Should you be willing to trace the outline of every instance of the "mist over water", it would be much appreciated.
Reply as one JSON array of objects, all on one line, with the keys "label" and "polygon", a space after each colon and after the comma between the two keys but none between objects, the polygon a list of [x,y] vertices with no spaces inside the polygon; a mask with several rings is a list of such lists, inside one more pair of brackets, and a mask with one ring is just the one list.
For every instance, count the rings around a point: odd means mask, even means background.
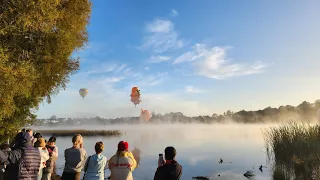
[{"label": "mist over water", "polygon": [[[94,144],[98,141],[103,141],[105,145],[105,149],[103,153],[109,159],[116,151],[119,140],[125,140],[129,142],[129,149],[132,150],[136,147],[141,150],[141,156],[140,166],[132,173],[136,180],[148,180],[153,179],[154,173],[157,167],[158,154],[163,153],[165,146],[174,146],[177,150],[177,160],[183,167],[183,174],[182,179],[192,179],[193,176],[208,176],[212,179],[226,180],[227,179],[247,179],[242,175],[249,170],[253,170],[256,176],[255,179],[271,179],[270,173],[268,168],[261,172],[257,169],[261,165],[266,166],[266,155],[264,147],[264,142],[262,130],[272,126],[272,124],[233,124],[231,123],[227,124],[151,124],[129,125],[112,125],[60,127],[54,127],[53,129],[69,129],[108,130],[120,130],[126,133],[121,137],[84,137],[84,147],[89,155],[94,154]],[[57,173],[62,174],[64,163],[64,150],[72,146],[71,137],[57,137],[57,145],[59,149],[59,157],[57,163]],[[218,164],[220,157],[225,161],[221,164]],[[107,169],[106,174],[111,173]],[[47,127],[44,129],[51,129]]]}]

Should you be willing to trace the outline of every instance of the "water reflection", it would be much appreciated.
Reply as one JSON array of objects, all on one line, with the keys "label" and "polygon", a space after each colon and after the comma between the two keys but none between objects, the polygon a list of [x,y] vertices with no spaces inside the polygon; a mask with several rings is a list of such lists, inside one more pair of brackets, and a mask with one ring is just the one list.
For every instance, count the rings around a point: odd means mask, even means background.
[{"label": "water reflection", "polygon": [[[160,125],[140,126],[136,125],[128,126],[108,126],[107,129],[118,129],[127,132],[125,136],[112,138],[100,137],[84,137],[84,147],[89,155],[94,154],[94,144],[98,141],[103,141],[105,145],[104,155],[109,158],[116,152],[117,145],[119,141],[124,139],[129,142],[129,149],[132,150],[136,147],[140,152],[140,166],[133,172],[134,180],[148,180],[153,179],[154,173],[157,167],[158,154],[163,153],[165,146],[174,146],[177,150],[177,160],[183,167],[183,174],[181,179],[189,180],[196,176],[206,176],[213,180],[220,180],[233,179],[246,180],[243,174],[247,171],[253,171],[255,175],[255,179],[262,180],[266,180],[271,178],[272,173],[267,168],[262,172],[257,168],[262,164],[266,164],[266,154],[260,149],[265,145],[261,131],[262,125],[193,125]],[[57,138],[57,145],[60,152],[57,164],[57,174],[62,174],[64,163],[63,151],[72,146],[71,138],[64,138]],[[225,161],[219,165],[220,157]],[[109,169],[105,173],[109,175]]]}]

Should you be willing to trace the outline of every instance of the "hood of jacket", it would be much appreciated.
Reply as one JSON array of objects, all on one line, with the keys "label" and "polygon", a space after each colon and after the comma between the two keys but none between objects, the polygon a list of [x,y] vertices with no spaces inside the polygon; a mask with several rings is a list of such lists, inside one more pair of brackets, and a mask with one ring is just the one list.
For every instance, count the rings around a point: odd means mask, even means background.
[{"label": "hood of jacket", "polygon": [[101,154],[94,154],[96,155],[92,155],[91,158],[92,160],[98,163],[98,164],[103,162],[104,158],[105,157]]},{"label": "hood of jacket", "polygon": [[29,133],[25,132],[21,132],[17,134],[15,138],[15,144],[14,149],[16,149],[22,147],[32,146],[31,137]]}]

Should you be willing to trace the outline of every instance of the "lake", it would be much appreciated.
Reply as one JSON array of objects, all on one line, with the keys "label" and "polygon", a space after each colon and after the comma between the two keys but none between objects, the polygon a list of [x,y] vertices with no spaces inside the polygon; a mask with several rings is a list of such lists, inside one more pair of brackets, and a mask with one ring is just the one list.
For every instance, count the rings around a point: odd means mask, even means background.
[{"label": "lake", "polygon": [[[103,153],[108,159],[116,152],[118,141],[125,140],[129,142],[129,149],[132,150],[135,146],[141,150],[141,156],[140,166],[133,172],[134,180],[152,180],[157,166],[158,154],[163,153],[166,146],[174,146],[177,151],[176,159],[183,167],[183,171],[182,180],[190,180],[195,176],[207,176],[214,180],[224,180],[233,179],[244,180],[248,179],[242,175],[249,170],[254,171],[255,179],[262,180],[271,180],[271,173],[268,168],[266,155],[264,145],[262,130],[269,127],[266,125],[221,124],[200,125],[198,124],[168,124],[166,125],[117,125],[82,127],[72,127],[76,129],[102,129],[106,130],[117,129],[126,133],[121,137],[84,137],[84,147],[89,155],[94,154],[94,146],[96,142],[101,141],[105,144],[105,149]],[[57,145],[59,149],[59,157],[57,161],[57,174],[61,175],[63,170],[64,162],[64,150],[72,146],[71,137],[57,137]],[[258,168],[261,164],[266,167],[261,173]],[[221,157],[225,161],[221,164],[218,163]],[[110,174],[109,170],[106,170],[106,174]],[[71,127],[63,127],[67,130]]]}]

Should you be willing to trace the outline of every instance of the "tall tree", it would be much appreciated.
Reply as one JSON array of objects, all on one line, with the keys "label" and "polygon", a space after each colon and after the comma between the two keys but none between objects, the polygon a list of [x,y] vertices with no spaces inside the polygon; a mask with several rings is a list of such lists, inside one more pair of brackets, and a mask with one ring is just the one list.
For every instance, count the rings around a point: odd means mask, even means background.
[{"label": "tall tree", "polygon": [[91,4],[90,0],[0,0],[0,140],[4,137],[10,136],[20,127],[31,121],[35,118],[34,112],[37,108],[40,102],[46,99],[49,104],[51,101],[51,96],[57,94],[60,90],[65,88],[71,74],[75,73],[79,68],[79,60],[71,56],[74,51],[84,46],[88,39],[86,27],[89,21],[91,10]]}]

